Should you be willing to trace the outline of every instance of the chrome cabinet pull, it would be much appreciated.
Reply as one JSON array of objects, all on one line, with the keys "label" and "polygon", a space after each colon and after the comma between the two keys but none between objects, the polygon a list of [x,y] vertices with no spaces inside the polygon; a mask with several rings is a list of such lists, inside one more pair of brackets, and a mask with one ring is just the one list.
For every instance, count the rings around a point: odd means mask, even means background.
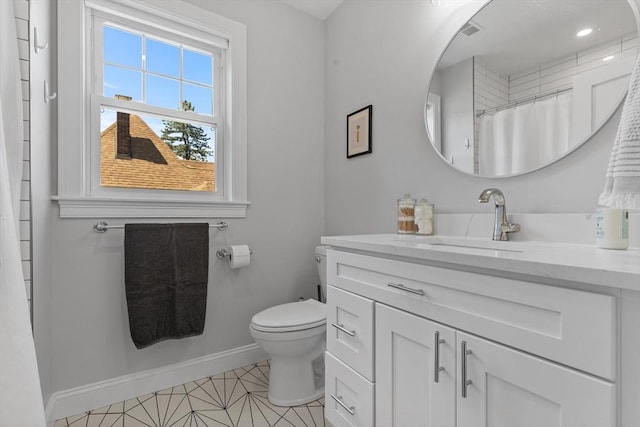
[{"label": "chrome cabinet pull", "polygon": [[461,397],[466,399],[467,395],[467,386],[471,385],[473,382],[467,379],[467,355],[472,354],[472,351],[467,349],[467,345],[466,341],[462,341],[461,344]]},{"label": "chrome cabinet pull", "polygon": [[444,339],[440,339],[440,334],[437,330],[434,335],[435,335],[434,340],[434,382],[439,384],[439,378],[440,372],[445,370],[445,368],[441,366],[439,362],[440,354],[440,344],[446,343]]},{"label": "chrome cabinet pull", "polygon": [[356,335],[356,331],[354,330],[349,330],[345,328],[344,327],[342,324],[331,323],[332,326],[341,331],[352,337]]},{"label": "chrome cabinet pull", "polygon": [[334,394],[330,394],[331,397],[341,406],[351,415],[355,415],[355,408],[354,406],[348,407],[342,400],[342,396],[335,396]]},{"label": "chrome cabinet pull", "polygon": [[411,288],[399,283],[389,282],[388,281],[387,286],[402,290],[411,293],[419,295],[424,296],[425,294],[424,290]]}]

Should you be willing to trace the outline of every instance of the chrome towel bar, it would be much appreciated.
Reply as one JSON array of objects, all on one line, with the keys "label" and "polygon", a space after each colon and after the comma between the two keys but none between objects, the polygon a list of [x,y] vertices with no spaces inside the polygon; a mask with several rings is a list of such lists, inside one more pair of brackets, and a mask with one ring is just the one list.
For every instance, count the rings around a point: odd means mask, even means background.
[{"label": "chrome towel bar", "polygon": [[[100,221],[93,226],[93,230],[99,233],[103,233],[110,229],[124,229],[124,225],[108,225],[108,223],[104,221]],[[219,230],[224,230],[228,228],[228,224],[224,221],[220,221],[215,224],[209,224],[209,227],[216,228]]]}]

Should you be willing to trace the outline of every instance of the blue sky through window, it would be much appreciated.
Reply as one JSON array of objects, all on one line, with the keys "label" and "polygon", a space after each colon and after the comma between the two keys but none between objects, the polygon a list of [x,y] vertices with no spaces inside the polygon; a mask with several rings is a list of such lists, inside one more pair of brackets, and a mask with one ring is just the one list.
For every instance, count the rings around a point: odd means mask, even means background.
[{"label": "blue sky through window", "polygon": [[116,94],[131,96],[132,100],[140,102],[142,101],[142,72],[108,65],[105,65],[103,70],[104,74],[104,84],[103,95],[110,97],[115,97]]},{"label": "blue sky through window", "polygon": [[[183,100],[189,100],[197,113],[213,115],[213,57],[176,43],[169,43],[150,36],[105,25],[103,29],[103,96],[113,97],[117,94],[131,96],[133,100],[155,106],[171,109],[180,109]],[[115,121],[115,111],[101,109],[101,132]],[[142,117],[159,136],[163,127],[162,120],[151,117]],[[214,130],[206,126],[201,126],[210,138],[209,144],[213,145]],[[214,156],[208,161],[216,161]]]},{"label": "blue sky through window", "polygon": [[184,78],[191,81],[207,85],[212,85],[212,61],[211,57],[186,49],[183,51],[184,71]]},{"label": "blue sky through window", "polygon": [[146,38],[146,48],[145,52],[146,64],[146,71],[156,73],[176,78],[180,78],[180,47],[172,45],[149,38]]},{"label": "blue sky through window", "polygon": [[108,26],[104,26],[103,38],[104,42],[104,58],[105,62],[113,63],[118,65],[141,69],[142,65],[142,40],[140,35],[113,28]]}]

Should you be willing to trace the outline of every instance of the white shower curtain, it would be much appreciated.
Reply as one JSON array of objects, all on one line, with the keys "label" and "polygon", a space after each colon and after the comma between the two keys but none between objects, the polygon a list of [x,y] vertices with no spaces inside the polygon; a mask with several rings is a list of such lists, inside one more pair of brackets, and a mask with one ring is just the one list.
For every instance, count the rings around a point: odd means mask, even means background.
[{"label": "white shower curtain", "polygon": [[565,93],[560,95],[500,111],[492,115],[487,114],[480,118],[478,143],[479,155],[479,173],[484,176],[505,176],[529,171],[549,163],[568,151],[569,145],[571,94]]},{"label": "white shower curtain", "polygon": [[23,128],[21,86],[13,1],[0,0],[0,426],[42,427],[46,425],[28,306],[20,255],[19,232],[20,188],[22,172]]}]

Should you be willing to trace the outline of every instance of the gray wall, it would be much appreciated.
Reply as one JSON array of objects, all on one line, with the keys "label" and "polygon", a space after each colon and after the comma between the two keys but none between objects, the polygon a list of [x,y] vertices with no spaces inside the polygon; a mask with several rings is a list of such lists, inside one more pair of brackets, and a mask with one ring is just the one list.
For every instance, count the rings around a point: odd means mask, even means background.
[{"label": "gray wall", "polygon": [[[592,139],[570,156],[540,171],[510,179],[485,179],[469,176],[452,170],[438,157],[428,142],[423,123],[423,107],[431,74],[447,42],[482,3],[473,2],[458,8],[451,6],[437,7],[424,0],[384,0],[370,1],[346,0],[327,20],[325,28],[326,83],[325,118],[325,231],[328,235],[391,232],[395,230],[396,200],[408,191],[415,197],[426,197],[434,203],[438,212],[455,213],[489,212],[489,206],[477,204],[477,197],[484,188],[496,186],[504,190],[509,211],[516,213],[570,213],[593,212],[604,183],[605,171],[619,119],[619,113]],[[373,104],[373,153],[347,160],[345,156],[345,118],[348,113],[368,104]]]},{"label": "gray wall", "polygon": [[[202,336],[162,342],[142,350],[135,349],[129,334],[123,280],[123,231],[117,229],[99,235],[91,229],[96,220],[58,219],[56,210],[50,226],[52,261],[50,310],[41,310],[50,313],[52,372],[45,372],[44,377],[52,376],[51,390],[45,390],[45,398],[49,393],[216,353],[252,343],[248,327],[252,315],[269,306],[316,295],[317,275],[314,250],[323,232],[323,128],[324,83],[323,76],[323,24],[278,2],[191,0],[195,4],[247,25],[248,39],[248,165],[248,188],[251,205],[246,219],[229,220],[228,231],[211,231],[209,288],[205,332]],[[215,249],[237,243],[248,243],[254,251],[251,267],[233,271],[215,256]],[[51,178],[40,175],[37,186],[49,188]],[[121,224],[129,221],[112,219],[110,223]],[[171,222],[177,219],[168,218],[158,222]]]}]

